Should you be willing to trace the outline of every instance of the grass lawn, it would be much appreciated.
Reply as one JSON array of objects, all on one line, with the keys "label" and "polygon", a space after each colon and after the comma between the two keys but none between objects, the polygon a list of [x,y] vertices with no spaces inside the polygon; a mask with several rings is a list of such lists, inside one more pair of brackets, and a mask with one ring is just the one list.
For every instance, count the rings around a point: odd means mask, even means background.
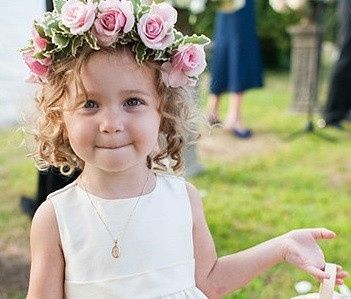
[{"label": "grass lawn", "polygon": [[[351,206],[351,124],[346,124],[346,130],[326,129],[318,130],[316,134],[305,134],[291,139],[291,134],[303,128],[306,122],[304,115],[299,115],[288,112],[291,101],[291,92],[288,87],[289,81],[287,73],[267,73],[266,78],[266,88],[248,93],[244,108],[247,123],[254,130],[255,136],[250,142],[236,140],[220,129],[213,130],[211,137],[206,130],[198,145],[201,161],[206,170],[200,176],[190,179],[204,195],[204,203],[207,219],[216,244],[218,255],[223,255],[247,248],[267,239],[295,228],[324,226],[336,231],[338,235],[336,240],[320,242],[328,261],[342,264],[346,269],[351,270],[351,244],[350,240],[351,228],[350,216]],[[6,262],[6,278],[2,272],[0,276],[0,298],[24,298],[28,266],[28,238],[30,222],[18,209],[18,199],[21,194],[34,195],[36,184],[36,171],[31,160],[25,157],[25,148],[20,146],[21,135],[13,129],[1,129],[0,137],[0,268]],[[305,274],[289,265],[279,265],[257,278],[244,288],[227,298],[289,298],[296,294],[293,288],[294,283],[302,279],[312,281],[316,291],[318,284]],[[326,83],[324,78],[321,90],[321,98],[325,99]],[[1,280],[8,279],[5,291],[1,291],[5,286]],[[205,103],[207,95],[204,91],[203,98]],[[223,113],[227,101],[223,101]],[[351,281],[347,281],[350,287]]]}]

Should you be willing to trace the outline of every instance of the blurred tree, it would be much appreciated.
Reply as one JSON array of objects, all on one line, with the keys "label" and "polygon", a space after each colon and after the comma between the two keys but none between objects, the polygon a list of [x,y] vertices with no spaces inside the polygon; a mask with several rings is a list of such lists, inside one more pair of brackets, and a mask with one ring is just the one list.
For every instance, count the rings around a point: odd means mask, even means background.
[{"label": "blurred tree", "polygon": [[274,11],[266,0],[259,0],[256,4],[258,33],[261,43],[264,65],[270,68],[288,68],[290,60],[290,37],[286,29],[291,25],[296,23],[299,21],[299,17],[296,13],[292,12],[281,14]]}]

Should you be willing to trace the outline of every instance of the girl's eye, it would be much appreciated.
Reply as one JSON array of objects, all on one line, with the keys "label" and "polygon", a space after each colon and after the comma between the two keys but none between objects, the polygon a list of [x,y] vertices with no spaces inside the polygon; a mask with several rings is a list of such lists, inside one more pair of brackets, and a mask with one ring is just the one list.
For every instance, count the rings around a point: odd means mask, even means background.
[{"label": "girl's eye", "polygon": [[124,106],[132,107],[134,106],[138,106],[144,103],[138,98],[130,98],[125,102]]},{"label": "girl's eye", "polygon": [[84,108],[89,109],[98,108],[98,105],[96,101],[92,100],[87,100],[84,105]]}]

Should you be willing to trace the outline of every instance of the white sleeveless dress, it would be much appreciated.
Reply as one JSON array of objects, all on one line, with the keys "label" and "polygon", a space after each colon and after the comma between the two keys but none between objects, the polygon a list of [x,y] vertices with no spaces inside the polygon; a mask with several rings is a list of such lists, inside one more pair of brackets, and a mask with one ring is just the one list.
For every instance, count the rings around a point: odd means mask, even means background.
[{"label": "white sleeveless dress", "polygon": [[[184,180],[172,175],[157,174],[155,188],[150,193],[141,196],[138,205],[120,242],[121,256],[116,259],[112,257],[111,251],[114,244],[92,205],[86,193],[74,182],[48,196],[53,204],[56,215],[65,261],[65,298],[71,299],[80,298],[108,299],[117,298],[167,298],[171,299],[192,298],[207,298],[195,285],[195,269],[192,234],[192,219],[191,208]],[[88,194],[105,219],[114,236],[119,236],[138,197],[133,198],[112,200],[104,199]]]}]

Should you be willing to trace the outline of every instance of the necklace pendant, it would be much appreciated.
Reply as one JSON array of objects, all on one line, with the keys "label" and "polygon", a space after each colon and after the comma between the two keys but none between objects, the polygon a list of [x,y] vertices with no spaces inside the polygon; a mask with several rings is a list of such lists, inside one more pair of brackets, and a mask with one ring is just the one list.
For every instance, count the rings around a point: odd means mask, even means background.
[{"label": "necklace pendant", "polygon": [[114,258],[118,258],[120,255],[120,249],[118,245],[118,241],[115,241],[114,245],[111,252],[113,257]]}]

